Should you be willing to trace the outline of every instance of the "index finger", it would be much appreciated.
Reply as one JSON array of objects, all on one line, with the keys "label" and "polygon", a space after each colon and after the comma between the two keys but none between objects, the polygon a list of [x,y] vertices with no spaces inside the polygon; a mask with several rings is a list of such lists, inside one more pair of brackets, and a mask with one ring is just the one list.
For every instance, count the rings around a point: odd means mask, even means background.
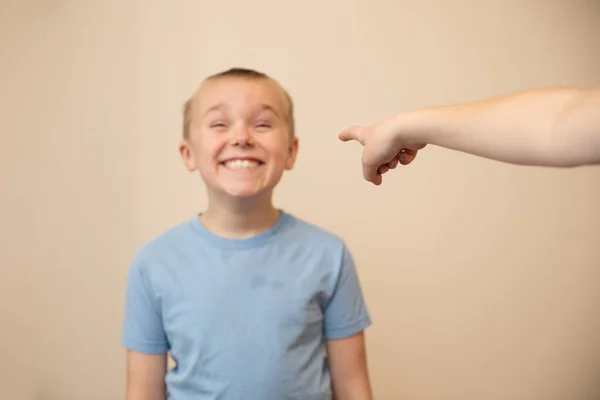
[{"label": "index finger", "polygon": [[364,128],[357,126],[353,126],[348,128],[338,135],[338,137],[341,141],[346,142],[352,140],[356,140],[364,146],[363,130]]}]

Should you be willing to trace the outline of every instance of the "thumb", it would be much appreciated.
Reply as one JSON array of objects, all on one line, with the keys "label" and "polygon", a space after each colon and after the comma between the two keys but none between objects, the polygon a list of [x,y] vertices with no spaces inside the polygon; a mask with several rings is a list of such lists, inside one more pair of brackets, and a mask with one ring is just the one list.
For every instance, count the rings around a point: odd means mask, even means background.
[{"label": "thumb", "polygon": [[363,145],[364,145],[364,139],[362,138],[362,134],[363,128],[357,126],[353,126],[345,130],[337,136],[341,141],[346,142],[351,140],[355,140],[359,142]]}]

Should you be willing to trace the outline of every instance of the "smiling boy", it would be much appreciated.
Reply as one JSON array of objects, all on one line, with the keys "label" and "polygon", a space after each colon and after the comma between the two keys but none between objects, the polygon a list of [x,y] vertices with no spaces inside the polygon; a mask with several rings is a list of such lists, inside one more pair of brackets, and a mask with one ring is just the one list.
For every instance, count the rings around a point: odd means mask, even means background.
[{"label": "smiling boy", "polygon": [[[284,172],[293,168],[298,150],[298,138],[294,133],[293,100],[275,80],[257,71],[234,68],[207,78],[185,106],[183,138],[179,149],[188,171],[199,171],[207,190],[208,204],[206,210],[154,239],[138,251],[131,266],[128,280],[122,344],[127,348],[127,399],[221,400],[330,400],[334,391],[336,400],[372,400],[363,332],[371,323],[351,254],[340,238],[273,206],[273,192]],[[167,355],[169,351],[177,365],[167,372]]]}]

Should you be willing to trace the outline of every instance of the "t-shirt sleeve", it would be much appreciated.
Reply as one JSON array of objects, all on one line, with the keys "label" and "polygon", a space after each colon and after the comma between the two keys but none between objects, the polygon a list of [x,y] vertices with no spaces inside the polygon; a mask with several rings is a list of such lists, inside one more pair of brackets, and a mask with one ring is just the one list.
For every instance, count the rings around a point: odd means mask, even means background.
[{"label": "t-shirt sleeve", "polygon": [[157,295],[151,288],[150,282],[147,275],[147,271],[143,268],[144,264],[138,260],[134,260],[130,269],[126,287],[125,306],[122,336],[122,343],[127,349],[142,353],[151,354],[159,354],[168,352],[168,342],[163,327],[160,304]]},{"label": "t-shirt sleeve", "polygon": [[324,311],[324,334],[327,339],[341,339],[355,335],[370,326],[372,322],[366,306],[353,258],[346,246],[344,244],[338,272],[336,277],[332,295]]}]

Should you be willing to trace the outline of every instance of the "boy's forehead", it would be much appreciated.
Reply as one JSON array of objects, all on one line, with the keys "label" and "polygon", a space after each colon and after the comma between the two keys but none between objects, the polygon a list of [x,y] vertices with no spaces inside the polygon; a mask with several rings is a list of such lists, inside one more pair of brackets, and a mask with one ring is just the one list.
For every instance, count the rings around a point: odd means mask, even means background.
[{"label": "boy's forehead", "polygon": [[193,96],[194,107],[195,111],[203,114],[210,110],[220,106],[258,104],[274,109],[275,112],[280,112],[285,113],[285,95],[282,88],[274,81],[267,79],[253,79],[233,77],[220,77],[202,83],[200,87]]}]

